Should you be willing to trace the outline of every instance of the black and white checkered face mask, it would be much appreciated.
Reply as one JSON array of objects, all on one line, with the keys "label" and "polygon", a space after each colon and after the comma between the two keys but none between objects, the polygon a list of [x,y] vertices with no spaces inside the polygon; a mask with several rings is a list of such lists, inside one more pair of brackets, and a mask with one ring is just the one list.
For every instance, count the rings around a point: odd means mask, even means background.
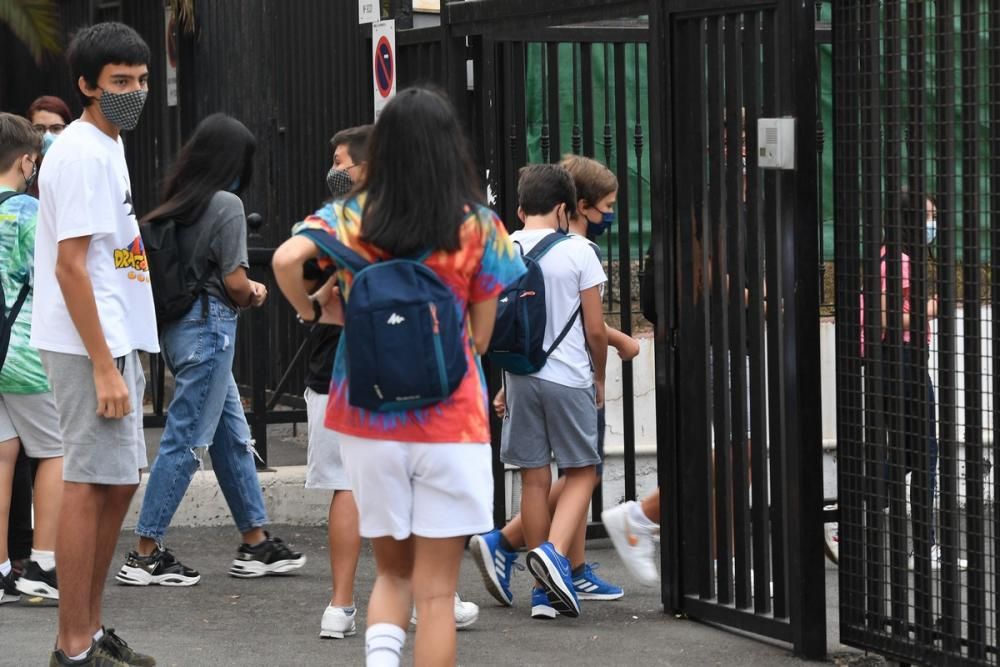
[{"label": "black and white checkered face mask", "polygon": [[115,93],[105,90],[99,99],[101,110],[106,119],[122,130],[131,131],[136,127],[149,91],[140,89],[127,93]]}]

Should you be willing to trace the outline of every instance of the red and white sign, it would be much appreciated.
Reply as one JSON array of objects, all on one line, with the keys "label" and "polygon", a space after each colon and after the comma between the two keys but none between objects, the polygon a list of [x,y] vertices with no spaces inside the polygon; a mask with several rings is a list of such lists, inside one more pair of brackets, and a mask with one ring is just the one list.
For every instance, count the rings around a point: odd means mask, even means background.
[{"label": "red and white sign", "polygon": [[396,95],[396,70],[397,72],[395,33],[395,20],[374,22],[372,28],[372,51],[374,102],[374,115],[376,120],[390,99]]}]

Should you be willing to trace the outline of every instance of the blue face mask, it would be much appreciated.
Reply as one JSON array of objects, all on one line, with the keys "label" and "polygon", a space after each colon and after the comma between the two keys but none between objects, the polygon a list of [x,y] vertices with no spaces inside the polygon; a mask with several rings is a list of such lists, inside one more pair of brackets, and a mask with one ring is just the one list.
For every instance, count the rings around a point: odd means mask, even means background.
[{"label": "blue face mask", "polygon": [[46,131],[43,136],[42,146],[40,154],[44,156],[47,151],[52,145],[55,141],[58,135],[53,134],[52,132]]},{"label": "blue face mask", "polygon": [[937,222],[936,217],[928,219],[926,226],[926,239],[928,245],[932,244],[936,238],[937,230]]},{"label": "blue face mask", "polygon": [[591,222],[588,218],[587,233],[587,238],[594,239],[604,234],[612,225],[615,219],[615,213],[612,211],[602,213],[601,221],[597,223]]},{"label": "blue face mask", "polygon": [[237,176],[228,188],[228,192],[235,193],[239,190],[241,184],[241,180],[239,176]]}]

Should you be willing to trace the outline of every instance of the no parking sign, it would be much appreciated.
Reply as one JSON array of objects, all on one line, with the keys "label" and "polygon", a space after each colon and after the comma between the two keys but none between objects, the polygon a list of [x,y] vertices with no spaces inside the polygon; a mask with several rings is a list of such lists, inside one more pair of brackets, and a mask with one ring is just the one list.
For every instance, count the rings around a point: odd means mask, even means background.
[{"label": "no parking sign", "polygon": [[376,120],[388,101],[396,94],[396,70],[395,21],[390,20],[373,23],[372,38],[372,46],[374,102],[374,113]]}]

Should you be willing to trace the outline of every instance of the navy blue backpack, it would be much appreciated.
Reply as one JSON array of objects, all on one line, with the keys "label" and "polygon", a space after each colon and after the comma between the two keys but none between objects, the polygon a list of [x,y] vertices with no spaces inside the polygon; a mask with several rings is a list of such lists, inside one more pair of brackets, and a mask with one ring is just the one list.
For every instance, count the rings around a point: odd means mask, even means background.
[{"label": "navy blue backpack", "polygon": [[424,262],[429,252],[418,258],[399,258],[370,262],[325,231],[307,230],[300,233],[314,242],[341,266],[353,272],[353,283],[345,305],[344,350],[347,355],[348,399],[352,406],[376,412],[402,411],[428,406],[445,400],[459,387],[468,369],[466,355],[468,344],[464,316],[451,289]]},{"label": "navy blue backpack", "polygon": [[[522,253],[522,258],[527,269],[520,279],[499,295],[496,321],[488,352],[488,358],[500,367],[516,375],[528,375],[539,371],[545,364],[548,358],[570,331],[581,311],[577,309],[548,349],[543,346],[547,321],[544,277],[540,263],[541,259],[551,248],[570,237],[562,233],[554,232],[542,238],[527,254]],[[521,244],[514,242],[520,250]]]}]

